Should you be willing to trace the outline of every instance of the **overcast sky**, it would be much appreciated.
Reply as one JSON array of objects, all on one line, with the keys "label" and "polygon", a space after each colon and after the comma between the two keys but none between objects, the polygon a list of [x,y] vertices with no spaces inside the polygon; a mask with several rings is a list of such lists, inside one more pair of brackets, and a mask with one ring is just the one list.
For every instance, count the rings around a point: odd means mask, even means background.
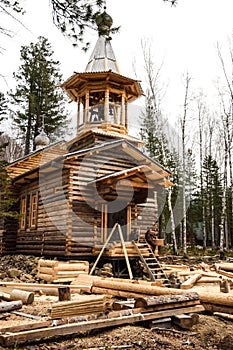
[{"label": "overcast sky", "polygon": [[[162,80],[167,87],[167,94],[164,100],[168,113],[176,117],[183,102],[184,90],[182,83],[182,76],[188,71],[193,80],[193,86],[202,88],[207,91],[209,95],[215,98],[215,91],[212,87],[214,82],[222,74],[216,49],[217,41],[222,47],[223,53],[227,56],[228,40],[232,37],[233,27],[233,0],[178,0],[178,4],[175,8],[160,0],[107,0],[107,12],[112,16],[115,26],[121,25],[120,33],[113,36],[112,45],[122,74],[129,77],[135,78],[132,62],[136,61],[137,78],[141,80],[144,87],[144,76],[141,43],[142,38],[152,40],[152,52],[155,62],[159,65],[164,61],[161,76]],[[83,72],[86,64],[97,39],[97,33],[88,31],[88,38],[92,43],[90,51],[85,54],[78,48],[73,48],[70,42],[64,38],[52,23],[51,10],[49,6],[49,0],[24,0],[26,15],[21,18],[27,29],[5,17],[5,23],[0,23],[15,31],[13,39],[5,38],[0,44],[6,49],[0,57],[1,74],[5,76],[5,81],[0,79],[0,91],[5,91],[13,86],[12,74],[19,67],[20,47],[36,41],[39,35],[45,36],[50,41],[55,52],[55,58],[61,62],[61,72],[66,80],[74,71]]]}]

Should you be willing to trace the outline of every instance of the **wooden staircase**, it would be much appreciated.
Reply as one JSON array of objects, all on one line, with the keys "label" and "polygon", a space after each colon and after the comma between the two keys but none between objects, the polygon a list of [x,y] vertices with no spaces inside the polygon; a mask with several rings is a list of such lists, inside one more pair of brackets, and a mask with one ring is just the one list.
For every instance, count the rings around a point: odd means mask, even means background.
[{"label": "wooden staircase", "polygon": [[140,241],[133,241],[133,243],[144,266],[152,282],[153,281],[161,280],[164,286],[169,287],[170,287],[170,282],[168,279],[166,274],[162,268],[158,260],[150,247],[146,241]]}]

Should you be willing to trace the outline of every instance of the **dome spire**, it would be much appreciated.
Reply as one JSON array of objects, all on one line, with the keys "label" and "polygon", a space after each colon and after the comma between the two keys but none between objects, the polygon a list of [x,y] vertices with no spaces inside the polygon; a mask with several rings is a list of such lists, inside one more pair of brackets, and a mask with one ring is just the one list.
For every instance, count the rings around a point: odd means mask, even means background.
[{"label": "dome spire", "polygon": [[104,12],[100,13],[102,14],[97,15],[95,20],[97,25],[98,29],[99,36],[104,36],[110,38],[109,36],[111,27],[112,27],[113,21],[112,17],[111,16],[107,14],[106,9],[106,0],[104,3]]},{"label": "dome spire", "polygon": [[98,32],[99,36],[93,51],[86,67],[86,72],[102,72],[111,71],[120,75],[120,71],[116,59],[114,52],[111,45],[111,39],[110,35],[111,29],[113,22],[112,17],[107,14],[105,10],[106,10],[106,4],[105,2],[104,12],[96,16],[96,23],[98,28]]}]

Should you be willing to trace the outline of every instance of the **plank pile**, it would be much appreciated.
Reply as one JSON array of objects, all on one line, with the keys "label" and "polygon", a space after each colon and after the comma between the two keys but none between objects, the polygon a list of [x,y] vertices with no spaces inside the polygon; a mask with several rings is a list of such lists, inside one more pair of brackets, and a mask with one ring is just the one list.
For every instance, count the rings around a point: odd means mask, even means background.
[{"label": "plank pile", "polygon": [[54,303],[52,306],[51,315],[52,319],[57,319],[67,317],[95,314],[99,315],[105,313],[111,306],[111,298],[103,295],[93,295],[85,296],[79,295],[78,299],[76,300],[67,301]]},{"label": "plank pile", "polygon": [[89,261],[72,261],[66,262],[62,261],[48,260],[40,259],[38,262],[38,272],[37,277],[42,280],[55,283],[70,282],[74,280],[80,274],[87,274],[89,271]]}]

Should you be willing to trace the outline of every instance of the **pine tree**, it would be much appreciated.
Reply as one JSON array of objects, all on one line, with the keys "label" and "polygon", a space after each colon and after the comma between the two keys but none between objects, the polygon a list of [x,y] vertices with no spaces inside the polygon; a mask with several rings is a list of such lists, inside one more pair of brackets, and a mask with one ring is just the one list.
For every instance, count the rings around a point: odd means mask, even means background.
[{"label": "pine tree", "polygon": [[195,204],[193,207],[193,202],[196,198],[197,178],[195,159],[192,149],[188,149],[186,153],[187,153],[186,158],[186,195],[187,199],[186,201],[188,205],[187,212],[187,225],[188,229],[189,239],[193,239],[195,238],[194,233],[193,226],[195,222],[194,211],[195,213]]},{"label": "pine tree", "polygon": [[43,37],[39,37],[37,43],[32,43],[28,46],[22,46],[20,53],[22,64],[19,68],[17,73],[13,73],[17,83],[15,91],[9,91],[10,100],[14,112],[12,117],[15,125],[19,128],[22,139],[24,142],[24,155],[28,154],[32,149],[35,150],[34,140],[41,130],[42,122],[42,116],[45,115],[45,131],[49,138],[53,141],[60,136],[62,128],[67,127],[67,119],[66,112],[64,108],[65,97],[64,93],[55,87],[61,82],[62,77],[59,71],[59,62],[53,59],[53,51],[50,44],[47,39]]},{"label": "pine tree", "polygon": [[205,157],[203,164],[203,203],[205,207],[205,222],[207,234],[207,243],[211,243],[213,248],[219,241],[219,228],[221,221],[222,199],[222,189],[219,168],[217,164],[216,160],[213,159],[211,155]]}]

